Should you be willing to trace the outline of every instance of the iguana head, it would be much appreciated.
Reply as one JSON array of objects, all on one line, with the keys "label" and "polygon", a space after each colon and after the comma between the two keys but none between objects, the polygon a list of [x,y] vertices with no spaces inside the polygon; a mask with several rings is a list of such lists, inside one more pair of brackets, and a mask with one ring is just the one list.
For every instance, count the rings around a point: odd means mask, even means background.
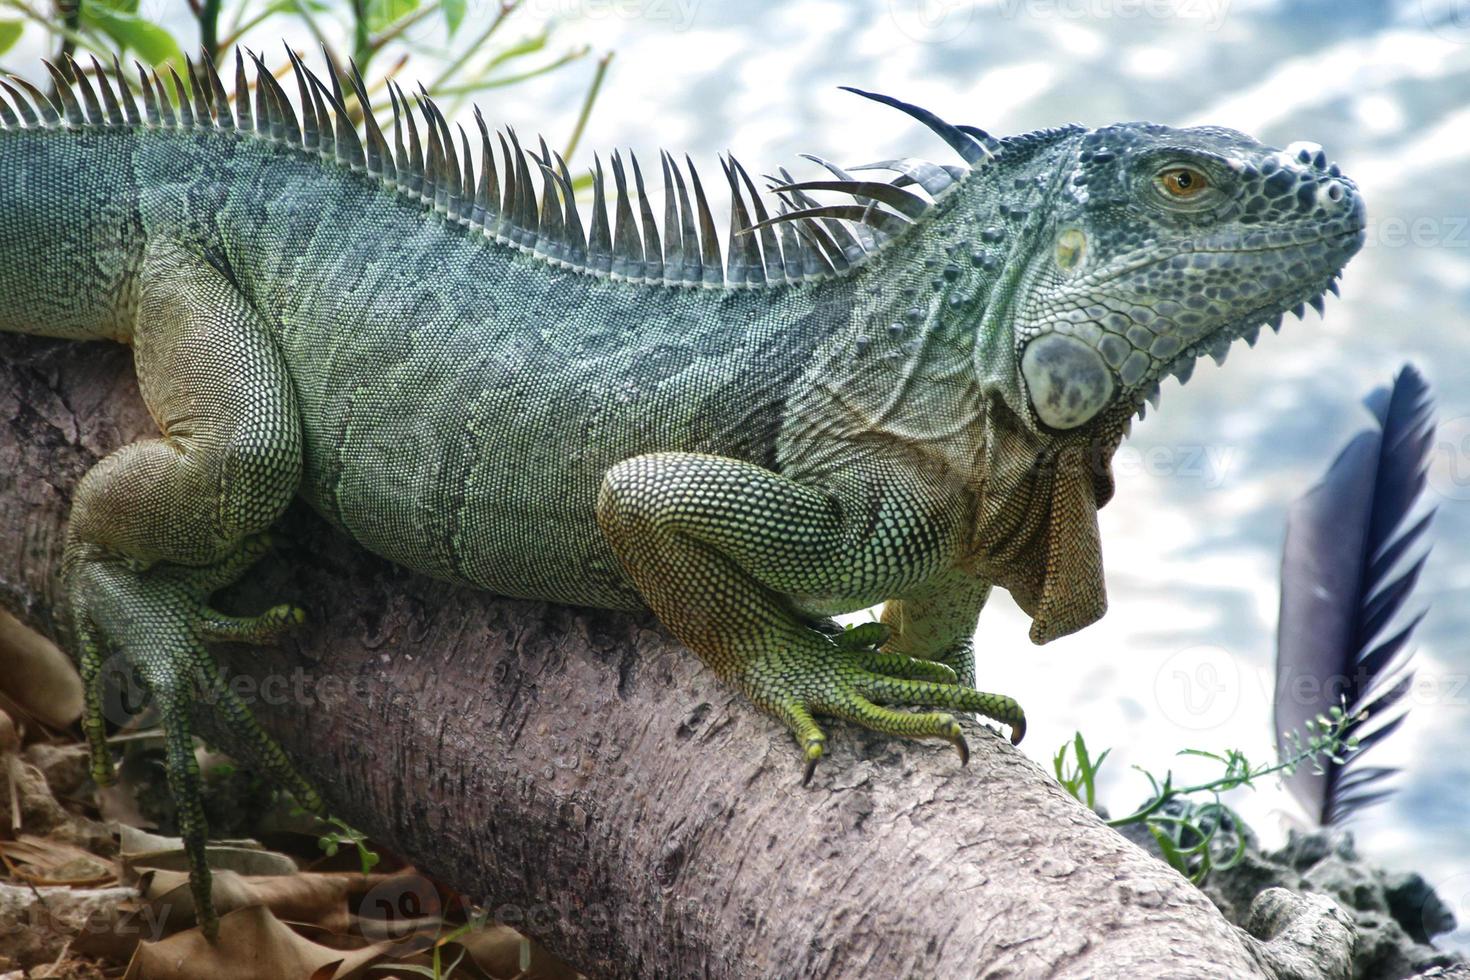
[{"label": "iguana head", "polygon": [[1167,374],[1187,380],[1197,358],[1207,353],[1222,362],[1231,343],[1241,337],[1253,344],[1262,324],[1278,328],[1284,312],[1316,306],[1364,239],[1364,205],[1355,185],[1313,144],[1297,143],[1280,151],[1236,131],[1213,127],[1182,129],[1133,122],[1091,131],[1054,146],[1060,155],[1048,182],[1061,186],[1033,248],[1025,249],[1012,297],[1015,350],[1024,400],[1041,430],[1063,431],[1081,428],[1111,406],[1143,407]]}]

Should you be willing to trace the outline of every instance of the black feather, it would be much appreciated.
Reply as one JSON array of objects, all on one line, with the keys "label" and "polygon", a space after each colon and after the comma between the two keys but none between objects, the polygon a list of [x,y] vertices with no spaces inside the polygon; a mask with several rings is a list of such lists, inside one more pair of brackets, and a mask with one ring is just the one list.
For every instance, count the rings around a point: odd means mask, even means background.
[{"label": "black feather", "polygon": [[1349,714],[1366,711],[1369,717],[1349,730],[1361,740],[1361,750],[1343,765],[1324,759],[1322,773],[1305,764],[1286,780],[1288,788],[1314,819],[1325,825],[1338,822],[1391,793],[1380,785],[1395,769],[1357,766],[1362,753],[1397,729],[1406,715],[1396,707],[1412,683],[1404,649],[1422,613],[1388,636],[1386,628],[1403,608],[1428,555],[1421,553],[1403,568],[1400,560],[1419,543],[1428,528],[1433,511],[1412,522],[1408,521],[1423,488],[1433,431],[1432,406],[1426,382],[1412,366],[1404,366],[1389,389],[1377,389],[1364,401],[1377,419],[1378,429],[1361,432],[1341,451],[1322,481],[1295,502],[1289,515],[1283,554],[1275,702],[1278,751],[1284,756],[1294,751],[1284,734],[1302,731],[1304,723],[1344,701]]}]

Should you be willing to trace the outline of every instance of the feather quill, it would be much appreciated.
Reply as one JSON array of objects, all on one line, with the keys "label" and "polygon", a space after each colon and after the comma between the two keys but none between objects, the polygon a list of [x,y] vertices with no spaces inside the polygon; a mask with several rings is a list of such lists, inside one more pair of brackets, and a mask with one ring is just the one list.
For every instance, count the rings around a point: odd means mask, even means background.
[{"label": "feather quill", "polygon": [[1302,730],[1305,723],[1344,701],[1349,715],[1365,711],[1368,717],[1348,730],[1360,740],[1361,750],[1341,764],[1325,759],[1321,773],[1304,763],[1286,781],[1289,790],[1318,823],[1336,824],[1393,793],[1382,784],[1396,769],[1358,765],[1363,753],[1389,736],[1404,722],[1407,709],[1399,706],[1413,679],[1405,649],[1422,611],[1391,632],[1388,627],[1407,600],[1427,558],[1427,548],[1406,563],[1401,560],[1425,536],[1434,510],[1409,520],[1423,487],[1434,428],[1428,386],[1415,368],[1405,364],[1390,387],[1377,389],[1364,400],[1379,426],[1356,435],[1340,453],[1320,482],[1296,501],[1289,512],[1283,554],[1274,715],[1278,749],[1283,757],[1293,751],[1284,734]]}]

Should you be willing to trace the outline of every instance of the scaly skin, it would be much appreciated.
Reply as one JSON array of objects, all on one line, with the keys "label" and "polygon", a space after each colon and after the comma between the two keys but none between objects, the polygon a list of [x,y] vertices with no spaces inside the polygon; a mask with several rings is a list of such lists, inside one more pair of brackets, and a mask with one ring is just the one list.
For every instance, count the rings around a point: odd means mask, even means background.
[{"label": "scaly skin", "polygon": [[[1096,512],[1112,492],[1109,457],[1159,380],[1322,292],[1361,243],[1362,205],[1353,185],[1310,148],[1278,152],[1231,131],[1128,124],[1090,132],[1074,127],[1000,141],[928,120],[974,167],[900,163],[929,194],[840,180],[809,189],[853,194],[845,225],[789,216],[768,222],[745,184],[725,271],[699,184],[660,228],[616,169],[615,230],[598,202],[585,236],[554,190],[533,196],[548,170],[507,150],[494,188],[474,179],[432,104],[398,153],[331,122],[342,96],[296,69],[311,100],[304,139],[280,89],[264,77],[248,119],[220,111],[222,85],[201,72],[187,119],[177,120],[148,85],[150,124],[112,92],[60,84],[61,106],[0,88],[0,330],[132,343],[142,394],[163,433],[98,462],[76,489],[64,566],[74,643],[89,693],[85,723],[99,782],[110,775],[96,678],[108,651],[136,664],[161,708],[200,920],[214,930],[188,710],[203,684],[224,710],[246,753],[314,809],[322,804],[239,702],[220,689],[205,643],[222,639],[266,642],[302,617],[286,604],[250,620],[211,610],[208,595],[242,575],[267,546],[264,534],[296,493],[366,547],[418,571],[509,595],[615,608],[650,607],[692,651],[794,731],[811,771],[824,749],[823,714],[900,736],[945,738],[967,754],[955,712],[977,712],[1025,731],[1014,700],[974,690],[973,629],[991,586],[1006,587],[1033,618],[1032,639],[1040,643],[1091,623],[1105,608]],[[841,632],[828,617],[881,603],[883,622]],[[799,188],[778,191],[794,208],[808,205]]]}]

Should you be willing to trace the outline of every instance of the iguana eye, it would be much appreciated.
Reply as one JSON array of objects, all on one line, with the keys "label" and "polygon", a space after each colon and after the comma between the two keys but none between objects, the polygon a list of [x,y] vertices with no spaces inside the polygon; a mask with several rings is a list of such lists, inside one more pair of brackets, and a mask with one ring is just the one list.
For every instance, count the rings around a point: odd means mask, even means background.
[{"label": "iguana eye", "polygon": [[1176,166],[1165,169],[1158,174],[1156,179],[1167,195],[1180,199],[1188,199],[1194,197],[1209,186],[1209,178],[1201,171],[1187,167]]}]

